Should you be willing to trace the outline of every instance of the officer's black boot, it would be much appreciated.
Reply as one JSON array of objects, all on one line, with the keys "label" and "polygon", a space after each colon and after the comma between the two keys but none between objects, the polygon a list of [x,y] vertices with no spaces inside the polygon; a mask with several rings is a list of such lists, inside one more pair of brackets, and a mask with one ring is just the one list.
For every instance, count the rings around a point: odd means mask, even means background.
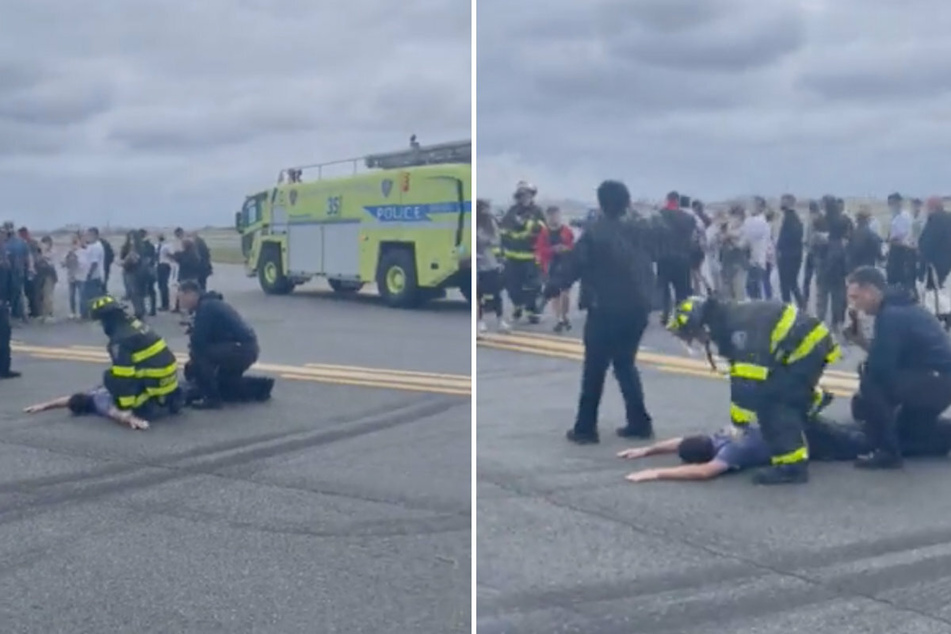
[{"label": "officer's black boot", "polygon": [[619,437],[631,439],[646,440],[652,439],[654,435],[653,429],[650,425],[637,427],[628,425],[626,426],[617,428],[616,432]]},{"label": "officer's black boot", "polygon": [[808,463],[801,462],[796,464],[776,465],[762,469],[756,472],[753,477],[754,484],[761,485],[796,484],[804,483],[808,482]]},{"label": "officer's black boot", "polygon": [[573,428],[566,433],[566,439],[578,445],[599,444],[599,436],[597,432],[580,432]]},{"label": "officer's black boot", "polygon": [[854,465],[857,468],[871,470],[877,470],[900,469],[903,465],[903,460],[900,455],[882,450],[877,450],[865,456],[860,456],[855,460]]}]

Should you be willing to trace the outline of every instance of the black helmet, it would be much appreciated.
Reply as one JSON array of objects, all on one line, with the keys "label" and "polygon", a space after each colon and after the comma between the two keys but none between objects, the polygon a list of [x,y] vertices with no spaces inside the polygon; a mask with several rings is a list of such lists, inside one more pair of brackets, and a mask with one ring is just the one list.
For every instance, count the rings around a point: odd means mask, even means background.
[{"label": "black helmet", "polygon": [[125,309],[113,296],[106,295],[90,300],[89,305],[90,315],[93,320],[100,320],[107,315],[116,313],[125,314]]}]

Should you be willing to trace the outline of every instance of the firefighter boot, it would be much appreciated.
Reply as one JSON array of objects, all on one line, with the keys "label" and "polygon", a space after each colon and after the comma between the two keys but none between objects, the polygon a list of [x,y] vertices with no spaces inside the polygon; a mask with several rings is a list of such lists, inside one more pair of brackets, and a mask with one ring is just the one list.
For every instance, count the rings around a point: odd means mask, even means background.
[{"label": "firefighter boot", "polygon": [[754,474],[753,479],[754,484],[761,485],[799,484],[808,482],[808,466],[806,462],[801,462],[794,464],[790,464],[776,465],[766,468],[760,470]]}]

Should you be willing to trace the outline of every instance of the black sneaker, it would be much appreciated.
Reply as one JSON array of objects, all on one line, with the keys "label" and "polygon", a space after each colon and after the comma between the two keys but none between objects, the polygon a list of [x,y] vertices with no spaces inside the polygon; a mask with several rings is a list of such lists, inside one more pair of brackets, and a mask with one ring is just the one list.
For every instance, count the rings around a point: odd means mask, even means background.
[{"label": "black sneaker", "polygon": [[18,378],[22,377],[22,373],[14,371],[9,371],[3,374],[0,374],[0,380]]},{"label": "black sneaker", "polygon": [[648,440],[652,439],[655,435],[651,426],[638,427],[626,426],[624,427],[617,428],[616,432],[619,437],[631,439]]},{"label": "black sneaker", "polygon": [[890,470],[903,468],[903,460],[900,456],[881,450],[877,450],[870,454],[858,457],[854,462],[854,466],[859,469],[876,470]]},{"label": "black sneaker", "polygon": [[573,427],[566,433],[566,437],[569,441],[579,445],[595,444],[599,444],[599,437],[597,432],[578,433]]},{"label": "black sneaker", "polygon": [[808,467],[806,463],[788,465],[777,465],[765,468],[758,471],[754,474],[753,479],[754,484],[761,485],[800,484],[808,482]]},{"label": "black sneaker", "polygon": [[569,331],[572,329],[572,325],[570,321],[566,318],[563,322],[564,329],[565,331]]},{"label": "black sneaker", "polygon": [[566,328],[566,324],[564,321],[560,321],[555,324],[555,325],[553,329],[555,333],[562,333]]},{"label": "black sneaker", "polygon": [[536,325],[540,323],[540,316],[537,314],[532,313],[528,315],[528,320],[527,320],[529,324]]}]

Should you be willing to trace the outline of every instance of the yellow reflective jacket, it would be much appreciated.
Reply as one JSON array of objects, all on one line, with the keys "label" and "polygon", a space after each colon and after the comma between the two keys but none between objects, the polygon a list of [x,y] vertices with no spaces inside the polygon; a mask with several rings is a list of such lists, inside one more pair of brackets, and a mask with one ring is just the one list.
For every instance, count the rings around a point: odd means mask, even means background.
[{"label": "yellow reflective jacket", "polygon": [[107,370],[106,385],[116,402],[119,409],[126,410],[138,409],[153,400],[161,401],[178,388],[178,370],[176,357],[161,337],[139,319],[131,319],[119,325],[110,338],[108,349],[113,365]]}]

